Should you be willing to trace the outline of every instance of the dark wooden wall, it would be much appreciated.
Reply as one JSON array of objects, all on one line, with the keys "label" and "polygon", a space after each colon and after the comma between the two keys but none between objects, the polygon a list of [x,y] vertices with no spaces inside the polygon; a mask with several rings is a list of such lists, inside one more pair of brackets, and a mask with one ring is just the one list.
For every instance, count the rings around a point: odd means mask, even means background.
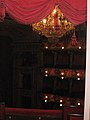
[{"label": "dark wooden wall", "polygon": [[[65,80],[60,83],[58,76],[56,77],[47,77],[46,79],[44,75],[43,77],[42,71],[46,68],[70,69],[77,69],[85,70],[85,48],[79,52],[77,50],[73,51],[73,48],[67,51],[67,49],[63,51],[61,49],[54,51],[56,50],[45,50],[42,46],[42,44],[47,43],[47,39],[44,37],[39,36],[38,34],[33,32],[30,25],[25,25],[19,24],[13,21],[13,20],[8,19],[1,23],[0,24],[0,100],[5,102],[6,106],[18,107],[31,108],[47,108],[49,107],[44,107],[42,95],[48,93],[63,96],[68,96],[66,91],[70,91],[68,92],[71,93],[70,89],[67,88],[71,86],[69,85],[74,83],[66,82],[71,80],[69,80],[65,81]],[[83,29],[78,30],[78,28],[76,32],[77,34],[77,38],[85,41],[85,35],[86,35]],[[83,92],[81,89],[80,94],[82,99],[83,99],[85,79],[80,83],[83,87]],[[72,91],[72,95],[78,83],[75,81]],[[66,44],[66,37],[62,38]],[[78,91],[79,90],[77,90],[76,95]],[[81,30],[81,33],[80,34],[80,30]],[[81,34],[83,32],[84,34]],[[69,35],[68,38],[69,40]],[[49,45],[51,44],[50,42]],[[78,87],[79,89],[79,84]]]}]

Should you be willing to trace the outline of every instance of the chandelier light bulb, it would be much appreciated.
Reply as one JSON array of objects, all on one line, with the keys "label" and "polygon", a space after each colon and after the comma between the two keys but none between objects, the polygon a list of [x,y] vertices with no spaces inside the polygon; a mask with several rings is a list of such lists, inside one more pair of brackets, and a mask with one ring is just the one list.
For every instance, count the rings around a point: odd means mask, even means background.
[{"label": "chandelier light bulb", "polygon": [[43,18],[43,22],[45,25],[47,20],[45,18],[44,20]]},{"label": "chandelier light bulb", "polygon": [[67,24],[67,20],[65,20],[66,25]]},{"label": "chandelier light bulb", "polygon": [[53,11],[54,15],[56,13],[56,9],[54,9]]}]

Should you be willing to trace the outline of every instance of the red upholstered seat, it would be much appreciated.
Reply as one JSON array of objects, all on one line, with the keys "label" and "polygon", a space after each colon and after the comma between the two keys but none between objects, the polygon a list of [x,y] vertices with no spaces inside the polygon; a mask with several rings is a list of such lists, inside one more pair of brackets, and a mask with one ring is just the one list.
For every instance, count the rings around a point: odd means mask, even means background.
[{"label": "red upholstered seat", "polygon": [[38,116],[42,116],[47,115],[56,116],[60,117],[58,116],[62,116],[62,110],[51,110],[37,109],[31,109],[17,108],[5,108],[5,111],[6,115],[15,115],[28,116],[33,116],[31,115],[35,116],[33,115]]},{"label": "red upholstered seat", "polygon": [[83,120],[84,119],[83,114],[71,114],[68,116],[68,120]]},{"label": "red upholstered seat", "polygon": [[73,106],[65,106],[63,112],[63,114],[64,120],[67,120],[68,119],[68,115],[72,113],[81,114],[79,113],[83,114],[84,110],[84,108],[83,107]]}]

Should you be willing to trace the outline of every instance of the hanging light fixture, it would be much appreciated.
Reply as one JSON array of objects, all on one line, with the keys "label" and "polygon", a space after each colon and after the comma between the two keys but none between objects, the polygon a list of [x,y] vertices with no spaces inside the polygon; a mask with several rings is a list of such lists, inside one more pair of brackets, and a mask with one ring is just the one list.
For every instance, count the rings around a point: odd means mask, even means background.
[{"label": "hanging light fixture", "polygon": [[32,24],[32,28],[34,32],[35,31],[42,35],[46,36],[48,38],[53,38],[51,39],[55,38],[59,38],[66,34],[67,33],[74,29],[74,25],[69,21],[65,18],[64,14],[61,12],[60,7],[59,5],[56,5],[55,8],[51,13],[52,14],[49,14],[46,18],[41,21],[37,23]]}]

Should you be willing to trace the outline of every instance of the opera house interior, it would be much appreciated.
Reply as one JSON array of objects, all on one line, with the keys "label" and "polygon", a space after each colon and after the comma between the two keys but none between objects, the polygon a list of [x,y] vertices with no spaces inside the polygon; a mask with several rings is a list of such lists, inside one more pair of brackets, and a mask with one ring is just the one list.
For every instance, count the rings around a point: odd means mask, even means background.
[{"label": "opera house interior", "polygon": [[58,0],[37,0],[39,1],[33,0],[22,0],[24,1],[18,0],[0,0],[0,120],[83,120],[84,116],[84,110],[85,88],[85,83],[86,61],[86,53],[87,25],[86,0],[81,1],[75,0]]}]

